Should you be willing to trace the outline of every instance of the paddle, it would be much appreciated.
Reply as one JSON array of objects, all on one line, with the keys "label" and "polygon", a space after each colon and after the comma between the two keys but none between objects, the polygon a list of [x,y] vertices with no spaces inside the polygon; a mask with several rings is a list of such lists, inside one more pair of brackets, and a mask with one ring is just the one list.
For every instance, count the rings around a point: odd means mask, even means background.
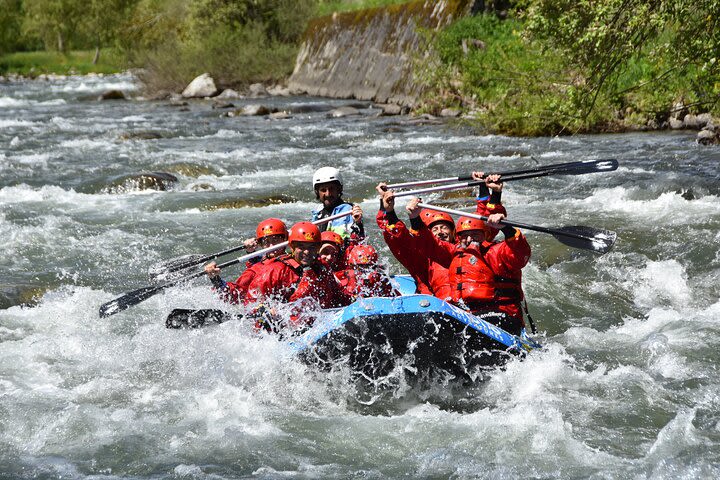
[{"label": "paddle", "polygon": [[[543,166],[530,169],[502,172],[498,172],[502,181],[507,181],[525,179],[553,175],[576,175],[612,171],[618,169],[618,162],[614,159],[606,160],[578,161]],[[460,182],[473,181],[470,183],[457,184],[446,189],[455,189],[478,185],[485,182],[473,180],[472,176],[459,176],[457,177],[452,177],[392,184],[386,186],[393,189],[435,184],[443,184],[455,182]]]},{"label": "paddle", "polygon": [[245,249],[245,244],[216,253],[207,255],[199,254],[190,254],[166,261],[150,268],[148,273],[151,282],[164,281],[172,279],[172,273],[188,269],[214,259]]},{"label": "paddle", "polygon": [[[199,277],[205,275],[204,269],[203,270],[157,285],[144,287],[127,293],[111,301],[104,304],[100,307],[99,314],[102,319],[125,310],[130,307],[138,304],[164,290],[180,283],[185,282]],[[283,249],[289,245],[288,241],[262,249],[218,265],[219,270],[265,254],[276,250]],[[313,224],[318,225],[330,222],[336,219],[351,215],[351,211],[346,212],[331,216],[312,222]]]},{"label": "paddle", "polygon": [[[584,226],[567,226],[559,228],[549,228],[509,221],[503,219],[500,223],[506,225],[551,234],[562,243],[575,248],[587,250],[602,254],[607,253],[613,246],[616,240],[617,236],[616,232]],[[487,221],[488,217],[422,203],[418,203],[418,207],[444,212],[450,214],[469,217]]]}]

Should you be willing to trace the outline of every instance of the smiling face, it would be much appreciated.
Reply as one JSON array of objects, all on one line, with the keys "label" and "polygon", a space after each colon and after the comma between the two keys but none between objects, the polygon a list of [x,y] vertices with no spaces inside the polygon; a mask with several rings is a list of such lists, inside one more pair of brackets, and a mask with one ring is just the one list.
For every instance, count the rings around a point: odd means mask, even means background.
[{"label": "smiling face", "polygon": [[458,241],[461,246],[467,248],[473,243],[482,244],[485,239],[485,235],[483,230],[467,230],[457,234]]},{"label": "smiling face", "polygon": [[[262,248],[267,248],[285,242],[287,238],[285,234],[279,234],[275,235],[271,235],[263,237],[258,240],[258,245]],[[284,252],[284,249],[280,249],[267,253],[266,256],[270,258],[274,257]]]},{"label": "smiling face", "polygon": [[335,206],[338,202],[342,193],[342,187],[339,182],[329,182],[317,184],[315,187],[316,196],[323,204],[323,206],[327,208]]},{"label": "smiling face", "polygon": [[436,222],[431,225],[430,230],[433,235],[438,238],[444,241],[450,242],[454,242],[454,228],[446,222]]},{"label": "smiling face", "polygon": [[337,245],[330,243],[323,243],[320,249],[319,253],[319,257],[321,261],[330,267],[334,269],[339,263],[340,259],[340,250]]},{"label": "smiling face", "polygon": [[292,250],[292,256],[302,267],[311,266],[317,263],[321,244],[318,242],[292,242],[290,246]]}]

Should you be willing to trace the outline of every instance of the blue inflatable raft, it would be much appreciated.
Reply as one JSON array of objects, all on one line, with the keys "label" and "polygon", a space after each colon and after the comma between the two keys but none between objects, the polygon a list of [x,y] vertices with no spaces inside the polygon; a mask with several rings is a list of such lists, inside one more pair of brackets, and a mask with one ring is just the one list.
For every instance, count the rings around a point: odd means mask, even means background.
[{"label": "blue inflatable raft", "polygon": [[463,378],[475,378],[479,369],[493,368],[503,364],[511,357],[524,354],[541,346],[525,335],[516,336],[477,316],[432,296],[424,295],[408,295],[394,298],[365,298],[317,320],[311,328],[291,341],[290,347],[307,361],[329,368],[341,363],[371,379],[384,376],[400,362],[412,376],[426,377],[438,373]]}]

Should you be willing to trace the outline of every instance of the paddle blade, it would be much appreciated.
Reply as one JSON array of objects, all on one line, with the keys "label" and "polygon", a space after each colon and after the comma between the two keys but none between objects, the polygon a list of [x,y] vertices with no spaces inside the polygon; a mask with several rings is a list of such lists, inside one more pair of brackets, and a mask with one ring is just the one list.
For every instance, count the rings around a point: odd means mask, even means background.
[{"label": "paddle blade", "polygon": [[[156,283],[171,280],[187,274],[185,270],[198,265],[203,262],[206,256],[201,254],[191,254],[166,261],[153,266],[149,269],[148,274],[151,282]],[[180,274],[172,275],[173,273],[183,271]]]},{"label": "paddle blade", "polygon": [[99,314],[101,318],[105,318],[120,312],[143,301],[161,291],[164,285],[159,286],[150,286],[135,290],[104,304],[100,307]]},{"label": "paddle blade", "polygon": [[554,230],[550,233],[563,244],[576,248],[592,251],[599,254],[605,254],[612,248],[617,238],[616,232],[585,226],[566,226]]}]

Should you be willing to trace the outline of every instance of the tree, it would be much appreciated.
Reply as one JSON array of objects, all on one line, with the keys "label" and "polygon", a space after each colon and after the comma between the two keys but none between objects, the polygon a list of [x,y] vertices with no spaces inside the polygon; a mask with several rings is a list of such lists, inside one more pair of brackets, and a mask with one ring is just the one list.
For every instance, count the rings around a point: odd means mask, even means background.
[{"label": "tree", "polygon": [[[526,31],[532,38],[541,39],[567,56],[568,62],[578,68],[582,76],[576,87],[578,105],[587,115],[592,110],[599,95],[640,55],[645,55],[659,65],[667,65],[666,70],[655,72],[652,79],[643,78],[637,85],[627,87],[625,91],[659,81],[674,70],[699,69],[709,82],[718,81],[720,49],[720,3],[716,0],[527,0],[522,4],[525,9]],[[712,103],[719,101],[716,97],[707,99]]]},{"label": "tree", "polygon": [[15,51],[20,44],[20,40],[23,13],[21,0],[0,0],[0,54],[11,51]]},{"label": "tree", "polygon": [[38,36],[43,42],[47,50],[56,47],[58,51],[64,52],[70,42],[78,36],[78,26],[84,9],[85,1],[81,0],[24,0],[25,17],[23,24],[23,31],[31,35]]}]

